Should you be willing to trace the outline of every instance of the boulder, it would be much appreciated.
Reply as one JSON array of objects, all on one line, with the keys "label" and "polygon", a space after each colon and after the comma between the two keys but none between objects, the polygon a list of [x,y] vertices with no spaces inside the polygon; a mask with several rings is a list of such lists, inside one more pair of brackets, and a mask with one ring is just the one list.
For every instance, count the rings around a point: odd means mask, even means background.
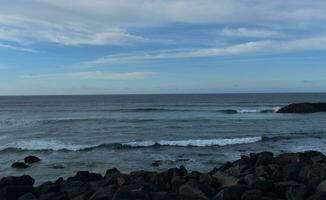
[{"label": "boulder", "polygon": [[17,200],[37,200],[37,199],[34,194],[30,193],[27,193],[23,195]]},{"label": "boulder", "polygon": [[199,200],[208,200],[208,198],[205,193],[201,190],[198,184],[198,182],[192,179],[185,184],[179,187],[179,194],[180,194],[188,199]]},{"label": "boulder", "polygon": [[222,188],[225,187],[237,185],[239,180],[236,178],[227,174],[227,173],[219,171],[216,172],[211,176],[216,179],[216,180]]},{"label": "boulder", "polygon": [[294,103],[296,104],[291,104],[284,107],[278,110],[277,113],[311,113],[322,112],[326,112],[326,103]]},{"label": "boulder", "polygon": [[248,190],[248,187],[244,185],[233,185],[235,186],[226,187],[219,192],[214,198],[214,200],[241,200],[241,198],[245,191]]},{"label": "boulder", "polygon": [[1,188],[1,193],[5,200],[17,200],[22,196],[27,193],[29,193],[34,194],[35,192],[33,187],[29,185],[12,185],[10,186],[6,186]]},{"label": "boulder", "polygon": [[326,179],[326,165],[319,164],[315,164],[313,165],[309,165],[304,167],[300,170],[299,177],[300,177],[302,182],[306,184],[310,189],[313,189],[317,187],[322,181]]},{"label": "boulder", "polygon": [[79,171],[74,177],[70,177],[66,180],[69,181],[81,181],[85,182],[101,180],[102,179],[102,175],[101,174],[91,173],[87,171]]},{"label": "boulder", "polygon": [[7,186],[32,186],[35,182],[35,180],[31,177],[27,175],[22,175],[24,176],[11,176],[3,178],[0,181],[0,187]]},{"label": "boulder", "polygon": [[10,166],[13,168],[24,169],[29,167],[30,166],[23,162],[15,162]]},{"label": "boulder", "polygon": [[248,190],[244,192],[241,198],[241,200],[255,200],[260,199],[262,195],[262,191],[260,190],[255,189],[251,190]]},{"label": "boulder", "polygon": [[326,180],[322,181],[317,187],[316,190],[320,192],[326,192]]},{"label": "boulder", "polygon": [[39,162],[40,160],[41,159],[35,156],[28,156],[24,158],[24,162],[29,164]]}]

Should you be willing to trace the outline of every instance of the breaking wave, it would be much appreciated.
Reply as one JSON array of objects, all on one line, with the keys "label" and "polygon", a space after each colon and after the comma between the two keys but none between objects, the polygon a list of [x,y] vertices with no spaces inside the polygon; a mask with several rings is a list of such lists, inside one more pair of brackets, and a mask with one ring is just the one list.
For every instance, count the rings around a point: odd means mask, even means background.
[{"label": "breaking wave", "polygon": [[42,140],[19,141],[17,142],[8,144],[0,147],[0,152],[9,151],[82,151],[93,150],[99,148],[125,149],[130,148],[144,148],[164,146],[185,147],[200,147],[219,146],[234,145],[254,143],[258,142],[262,140],[261,135],[256,137],[229,138],[215,139],[199,139],[179,140],[171,141],[167,140],[155,141],[141,141],[121,143],[113,143],[94,145],[83,145],[69,144],[54,140],[48,140],[50,141]]}]

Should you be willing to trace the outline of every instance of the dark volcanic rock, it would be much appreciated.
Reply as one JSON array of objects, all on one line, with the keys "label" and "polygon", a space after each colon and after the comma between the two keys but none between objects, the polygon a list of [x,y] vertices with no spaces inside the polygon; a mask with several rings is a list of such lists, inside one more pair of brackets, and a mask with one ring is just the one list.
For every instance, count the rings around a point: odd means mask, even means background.
[{"label": "dark volcanic rock", "polygon": [[29,165],[28,165],[23,162],[15,162],[10,166],[13,168],[24,169],[29,167]]},{"label": "dark volcanic rock", "polygon": [[203,173],[196,171],[188,172],[186,168],[182,166],[178,168],[172,168],[162,172],[153,172],[141,170],[131,172],[127,174],[122,173],[115,168],[107,170],[104,177],[100,174],[93,173],[86,171],[77,172],[75,176],[70,177],[66,179],[60,178],[53,182],[47,182],[34,188],[34,179],[26,175],[17,177],[13,176],[5,177],[0,180],[0,200],[120,200],[238,200],[276,200],[280,199],[293,200],[315,200],[326,199],[326,156],[320,152],[314,151],[307,151],[300,153],[286,153],[275,156],[270,152],[252,153],[248,156],[242,156],[241,159],[232,162],[228,162],[220,167],[214,169],[208,173]]},{"label": "dark volcanic rock", "polygon": [[322,112],[326,112],[326,103],[297,103],[295,104],[291,104],[282,108],[281,109],[276,112],[278,113],[311,113]]},{"label": "dark volcanic rock", "polygon": [[24,162],[26,163],[30,163],[28,164],[39,162],[40,160],[38,157],[34,156],[28,156],[24,158]]}]

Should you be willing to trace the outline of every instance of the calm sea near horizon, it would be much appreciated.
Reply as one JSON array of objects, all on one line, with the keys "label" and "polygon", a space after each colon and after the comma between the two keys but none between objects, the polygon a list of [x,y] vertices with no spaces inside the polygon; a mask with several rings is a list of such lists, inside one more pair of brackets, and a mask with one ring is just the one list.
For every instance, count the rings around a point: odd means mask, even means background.
[{"label": "calm sea near horizon", "polygon": [[[102,173],[109,168],[116,167],[125,172],[142,169],[149,170],[162,170],[176,166],[183,165],[190,170],[208,171],[226,161],[235,160],[244,154],[261,151],[271,151],[275,153],[311,150],[318,150],[326,153],[326,113],[302,114],[279,114],[275,113],[281,106],[297,102],[326,102],[326,93],[314,93],[288,94],[207,94],[153,95],[98,95],[76,96],[0,96],[0,177],[11,175],[29,174],[36,178],[38,183],[55,179],[61,176],[70,176],[80,170],[87,170]],[[43,161],[24,170],[11,169],[12,162],[21,160],[28,155],[35,155],[40,157]],[[152,167],[150,163],[158,159],[162,164],[158,167]]]}]

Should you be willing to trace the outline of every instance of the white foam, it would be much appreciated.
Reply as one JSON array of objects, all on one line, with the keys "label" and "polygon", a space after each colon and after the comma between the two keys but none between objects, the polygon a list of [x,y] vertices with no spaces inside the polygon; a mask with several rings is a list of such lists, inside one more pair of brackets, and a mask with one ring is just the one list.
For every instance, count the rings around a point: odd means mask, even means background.
[{"label": "white foam", "polygon": [[134,147],[145,147],[152,146],[156,144],[168,146],[194,146],[198,147],[213,146],[222,146],[239,144],[243,144],[254,143],[262,140],[262,139],[261,135],[256,137],[249,137],[239,138],[219,139],[196,139],[173,141],[169,141],[165,140],[154,142],[156,141],[150,141],[132,142],[124,143],[124,145],[128,145]]},{"label": "white foam", "polygon": [[62,142],[54,140],[24,140],[20,141],[14,142],[1,147],[1,150],[9,148],[15,148],[25,150],[52,150],[56,151],[63,150],[67,150],[76,151],[81,150],[87,148],[93,147],[95,146],[87,145],[80,145],[70,144],[66,144]]}]

